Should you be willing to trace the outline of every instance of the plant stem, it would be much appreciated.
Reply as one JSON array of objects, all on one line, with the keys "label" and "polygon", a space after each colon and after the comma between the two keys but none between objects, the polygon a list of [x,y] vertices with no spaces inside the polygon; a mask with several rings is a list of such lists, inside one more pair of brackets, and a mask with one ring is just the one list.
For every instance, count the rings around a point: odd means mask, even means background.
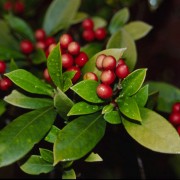
[{"label": "plant stem", "polygon": [[140,173],[141,179],[146,179],[146,177],[143,163],[141,158],[137,153],[137,161]]}]

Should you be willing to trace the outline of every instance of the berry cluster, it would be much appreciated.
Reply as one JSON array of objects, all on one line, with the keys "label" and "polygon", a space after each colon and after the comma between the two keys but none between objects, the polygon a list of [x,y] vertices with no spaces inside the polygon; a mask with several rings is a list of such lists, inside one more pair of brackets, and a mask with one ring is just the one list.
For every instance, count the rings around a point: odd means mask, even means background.
[{"label": "berry cluster", "polygon": [[0,60],[0,76],[1,74],[0,79],[0,90],[5,91],[9,90],[9,89],[12,85],[12,83],[10,79],[6,77],[3,76],[4,72],[5,74],[6,68],[6,63],[4,61]]},{"label": "berry cluster", "polygon": [[[109,55],[101,54],[97,57],[96,62],[96,67],[102,72],[100,76],[100,80],[101,82],[98,86],[96,91],[98,96],[103,99],[108,99],[112,97],[113,95],[113,89],[111,86],[115,81],[117,79],[122,79],[126,77],[129,73],[129,69],[124,60],[123,59],[119,59],[117,62],[116,60],[113,56]],[[90,79],[98,81],[98,78],[96,74],[92,72],[89,72],[84,75],[83,79]]]},{"label": "berry cluster", "polygon": [[17,14],[20,14],[24,12],[25,10],[25,4],[21,1],[20,0],[12,1],[9,0],[9,1],[4,2],[3,7],[4,10],[7,11],[12,11]]},{"label": "berry cluster", "polygon": [[179,134],[180,136],[180,102],[177,102],[173,104],[171,114],[170,113],[169,119],[170,123],[177,129],[177,131]]},{"label": "berry cluster", "polygon": [[92,19],[90,18],[85,19],[82,23],[83,32],[82,35],[83,39],[88,42],[91,42],[95,40],[104,40],[106,36],[107,33],[105,28],[103,27],[99,27],[101,28],[94,29],[94,23]]}]

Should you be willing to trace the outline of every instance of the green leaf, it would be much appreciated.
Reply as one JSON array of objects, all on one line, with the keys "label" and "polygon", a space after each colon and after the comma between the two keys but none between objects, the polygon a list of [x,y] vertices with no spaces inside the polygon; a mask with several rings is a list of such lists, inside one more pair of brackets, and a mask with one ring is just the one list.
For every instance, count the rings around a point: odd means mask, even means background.
[{"label": "green leaf", "polygon": [[104,115],[104,119],[111,124],[120,124],[121,122],[121,117],[118,111],[113,111],[109,112],[105,114]]},{"label": "green leaf", "polygon": [[2,100],[0,98],[0,117],[6,110],[6,103]]},{"label": "green leaf", "polygon": [[131,137],[143,146],[154,151],[162,153],[175,154],[179,154],[180,152],[180,139],[179,135],[176,130],[165,118],[153,111],[145,108],[141,108],[140,110],[143,121],[139,124],[134,123],[129,121],[130,120],[123,119],[123,124],[125,128]]},{"label": "green leaf", "polygon": [[107,21],[104,19],[98,16],[93,16],[92,19],[94,23],[94,30],[99,29],[97,28],[105,27],[107,25]]},{"label": "green leaf", "polygon": [[140,113],[139,108],[137,103],[133,97],[126,97],[122,98],[119,98],[117,101],[119,108],[121,112],[122,113],[129,118],[137,121],[142,121],[142,119]]},{"label": "green leaf", "polygon": [[47,84],[42,81],[29,72],[23,69],[18,69],[11,72],[5,74],[5,76],[6,76],[11,79],[11,81],[15,83],[15,84],[23,89],[28,92],[38,94],[50,95],[51,96],[53,95],[53,91],[52,87],[51,87]]},{"label": "green leaf", "polygon": [[121,95],[126,96],[131,96],[135,94],[141,87],[145,79],[146,75],[146,73],[147,69],[138,69],[136,70],[131,73],[125,78],[123,79],[122,84],[122,88]]},{"label": "green leaf", "polygon": [[80,159],[92,150],[102,138],[104,136],[106,124],[101,114],[97,113],[89,115],[79,117],[68,124],[61,130],[56,141],[54,145],[54,165],[61,161],[68,161]]},{"label": "green leaf", "polygon": [[68,119],[67,115],[70,110],[74,104],[72,100],[64,93],[59,89],[58,90],[55,95],[54,100],[54,105],[58,112],[61,117],[66,120]]},{"label": "green leaf", "polygon": [[15,162],[20,159],[30,151],[34,146],[36,144],[42,139],[49,130],[51,127],[54,121],[56,116],[56,113],[51,106],[47,108],[44,108],[32,111],[27,113],[20,116],[14,120],[3,129],[0,132],[0,167],[6,166],[11,164]]},{"label": "green leaf", "polygon": [[146,106],[147,108],[151,109],[155,109],[157,106],[158,99],[159,95],[159,92],[158,91],[154,91],[154,92],[149,93],[148,100]]},{"label": "green leaf", "polygon": [[34,34],[33,31],[29,25],[22,19],[18,17],[16,17],[11,14],[7,15],[6,14],[5,18],[8,23],[12,29],[21,35],[25,38],[26,38],[34,42],[35,42]]},{"label": "green leaf", "polygon": [[130,15],[128,8],[124,8],[122,9],[121,9],[115,13],[110,22],[109,26],[109,30],[112,35],[114,33],[121,28],[129,19]]},{"label": "green leaf", "polygon": [[144,22],[140,21],[135,21],[131,22],[124,26],[125,30],[131,35],[134,40],[138,40],[144,37],[145,36],[151,31],[152,27],[152,26]]},{"label": "green leaf", "polygon": [[14,60],[15,59],[11,59],[10,63],[9,67],[10,65],[9,70],[12,71],[19,69],[18,68],[18,66]]},{"label": "green leaf", "polygon": [[88,14],[84,12],[77,12],[75,15],[75,16],[72,21],[71,24],[75,24],[80,23],[89,16],[88,15]]},{"label": "green leaf", "polygon": [[98,97],[98,96],[96,92],[97,86],[100,84],[96,81],[92,80],[83,80],[71,87],[72,90],[82,98],[87,101],[93,103],[102,103],[105,101]]},{"label": "green leaf", "polygon": [[74,170],[72,169],[68,170],[67,170],[63,172],[62,179],[76,179],[76,175]]},{"label": "green leaf", "polygon": [[29,109],[37,109],[45,107],[53,106],[53,101],[52,99],[44,98],[39,98],[29,97],[21,93],[16,90],[13,90],[9,95],[4,97],[4,101],[5,101],[10,104],[18,107]]},{"label": "green leaf", "polygon": [[102,108],[97,105],[91,104],[90,104],[86,102],[81,101],[83,102],[79,102],[73,105],[73,106],[68,113],[68,116],[77,115],[82,115],[94,113],[100,110]]},{"label": "green leaf", "polygon": [[54,160],[53,159],[53,152],[47,149],[41,148],[38,150],[40,150],[40,154],[43,159],[47,162],[51,164],[53,164]]},{"label": "green leaf", "polygon": [[48,35],[52,35],[63,29],[65,29],[69,27],[73,21],[81,3],[81,1],[79,0],[53,0],[46,12],[43,24],[43,27]]},{"label": "green leaf", "polygon": [[46,137],[45,136],[45,141],[52,143],[55,143],[55,141],[60,131],[61,130],[57,127],[53,125],[50,130]]},{"label": "green leaf", "polygon": [[102,114],[108,113],[112,111],[114,109],[114,105],[111,103],[103,107],[102,112]]},{"label": "green leaf", "polygon": [[83,76],[86,72],[94,72],[99,78],[100,76],[102,72],[103,71],[98,70],[96,67],[96,58],[101,54],[110,55],[114,56],[116,60],[119,60],[126,49],[124,48],[111,48],[113,49],[108,49],[101,51],[96,54],[90,59],[89,60],[81,70]]},{"label": "green leaf", "polygon": [[104,160],[96,153],[92,152],[85,160],[85,162],[100,162]]},{"label": "green leaf", "polygon": [[11,49],[7,47],[2,47],[4,46],[0,45],[0,59],[3,59],[8,60],[12,58],[17,59],[24,59],[25,57],[22,53],[17,51],[18,50]]},{"label": "green leaf", "polygon": [[157,110],[164,112],[170,113],[172,109],[172,105],[176,102],[180,101],[180,89],[173,85],[163,82],[156,82],[150,81],[149,83],[148,81],[149,87],[149,91],[150,93],[154,91],[159,92],[159,94],[157,106]]},{"label": "green leaf", "polygon": [[138,105],[139,106],[144,107],[146,105],[148,98],[148,91],[149,85],[146,85],[143,87],[134,95],[133,96],[135,99]]},{"label": "green leaf", "polygon": [[73,85],[72,80],[72,79],[74,76],[76,72],[74,71],[65,71],[63,74],[63,92],[65,92]]},{"label": "green leaf", "polygon": [[62,70],[62,61],[60,51],[60,47],[59,42],[58,44],[52,51],[49,55],[47,60],[47,64],[49,75],[50,75],[52,80],[56,86],[60,88],[62,91],[63,87],[63,83]]},{"label": "green leaf", "polygon": [[47,61],[46,56],[43,50],[39,48],[37,49],[36,50],[33,54],[32,57],[32,63],[35,64],[39,64],[43,63]]},{"label": "green leaf", "polygon": [[21,166],[20,165],[21,170],[28,174],[34,175],[38,175],[42,173],[48,173],[50,172],[54,169],[53,165],[45,161],[41,156],[33,155]]}]

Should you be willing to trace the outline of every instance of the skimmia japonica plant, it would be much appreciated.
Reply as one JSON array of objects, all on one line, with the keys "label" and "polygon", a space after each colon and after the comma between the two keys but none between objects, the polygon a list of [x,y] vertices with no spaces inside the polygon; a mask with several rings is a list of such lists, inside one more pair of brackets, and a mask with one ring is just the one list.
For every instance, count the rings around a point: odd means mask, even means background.
[{"label": "skimmia japonica plant", "polygon": [[[76,178],[76,173],[73,169],[73,161],[83,160],[87,162],[94,162],[103,161],[100,154],[93,151],[99,142],[103,140],[104,135],[109,124],[122,126],[125,130],[133,139],[146,148],[161,153],[176,154],[180,154],[180,141],[179,134],[169,121],[152,109],[152,99],[158,95],[152,87],[156,87],[153,82],[145,83],[147,68],[135,68],[137,56],[135,41],[143,37],[151,30],[151,26],[141,21],[128,22],[129,18],[129,12],[127,8],[119,10],[112,18],[108,25],[104,19],[97,17],[90,17],[86,14],[78,11],[81,2],[77,0],[71,1],[64,1],[54,0],[46,14],[42,29],[38,29],[33,36],[29,26],[21,19],[11,14],[4,17],[13,30],[29,38],[29,40],[21,41],[19,50],[12,49],[14,44],[10,50],[6,47],[0,46],[1,50],[4,50],[1,55],[4,59],[11,60],[7,72],[5,62],[0,63],[1,79],[0,87],[2,91],[7,89],[13,86],[12,90],[8,95],[4,96],[0,107],[13,106],[20,109],[26,110],[0,130],[0,167],[7,166],[15,162],[19,161],[20,169],[26,173],[34,175],[38,175],[42,173],[49,173],[56,169],[62,174],[62,178]],[[65,33],[61,33],[57,36],[57,32],[79,23],[81,24],[83,43],[88,42],[81,47],[79,42],[73,39],[73,34]],[[38,75],[33,68],[26,64],[20,63],[15,59],[26,59],[29,64],[34,67],[44,64],[43,77]],[[64,11],[59,14],[53,14],[58,6],[59,8],[59,2]],[[33,154],[29,152],[37,145],[39,149],[39,154]],[[41,146],[41,142],[45,142],[49,144],[48,148]],[[2,27],[6,26],[5,22],[1,21]],[[1,82],[6,78],[8,83]],[[68,13],[68,18],[63,19]],[[148,89],[151,84],[151,91]],[[56,34],[56,38],[51,37]],[[34,48],[33,43],[37,45]],[[106,43],[105,47],[101,45]]]}]

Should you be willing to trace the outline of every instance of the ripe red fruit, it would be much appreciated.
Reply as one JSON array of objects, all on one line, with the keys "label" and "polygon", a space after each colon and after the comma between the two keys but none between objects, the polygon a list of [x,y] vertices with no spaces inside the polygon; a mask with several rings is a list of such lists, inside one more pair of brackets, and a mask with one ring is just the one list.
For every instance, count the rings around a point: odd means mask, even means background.
[{"label": "ripe red fruit", "polygon": [[78,81],[81,75],[81,72],[79,67],[73,66],[69,68],[68,67],[67,71],[75,71],[75,74],[73,78],[72,77],[72,82],[75,83]]},{"label": "ripe red fruit", "polygon": [[105,39],[107,33],[105,28],[99,28],[95,30],[95,37],[97,40],[101,40]]},{"label": "ripe red fruit", "polygon": [[27,40],[23,40],[22,42],[21,40],[20,47],[21,51],[25,54],[29,54],[33,52],[34,48],[34,47],[31,41]]},{"label": "ripe red fruit", "polygon": [[61,56],[62,60],[62,67],[66,69],[67,69],[73,66],[74,60],[72,55],[68,53],[64,53],[66,54],[62,54],[62,58]]},{"label": "ripe red fruit", "polygon": [[78,55],[80,51],[80,46],[78,42],[72,41],[74,42],[71,42],[68,46],[68,52],[72,55]]},{"label": "ripe red fruit", "polygon": [[46,31],[45,33],[44,29],[37,29],[35,32],[35,37],[37,41],[41,41],[45,40],[46,36]]},{"label": "ripe red fruit", "polygon": [[91,30],[94,28],[94,23],[92,19],[90,18],[85,19],[82,23],[82,28],[86,30],[92,29]]},{"label": "ripe red fruit", "polygon": [[86,80],[93,80],[98,81],[98,78],[96,74],[92,72],[88,72],[84,74],[83,79]]},{"label": "ripe red fruit", "polygon": [[178,133],[180,136],[180,125],[176,127]]},{"label": "ripe red fruit", "polygon": [[169,120],[171,123],[172,124],[175,126],[180,125],[180,113],[176,112],[174,112],[170,114],[169,119]]},{"label": "ripe red fruit", "polygon": [[118,66],[126,63],[124,61],[123,59],[119,59],[116,64],[116,66]]},{"label": "ripe red fruit", "polygon": [[88,57],[86,53],[84,52],[80,52],[76,58],[75,59],[75,64],[79,66],[79,67],[83,67],[86,63],[88,61]]},{"label": "ripe red fruit", "polygon": [[113,56],[109,55],[110,56],[107,56],[103,59],[102,64],[102,68],[105,70],[111,70],[115,69],[116,65],[116,60]]},{"label": "ripe red fruit", "polygon": [[63,34],[60,38],[60,46],[65,49],[69,47],[68,46],[73,40],[72,36],[69,34]]},{"label": "ripe red fruit", "polygon": [[101,55],[97,56],[96,61],[96,67],[100,70],[104,69],[103,68],[102,64],[103,60],[106,56],[105,54],[99,54]]},{"label": "ripe red fruit", "polygon": [[52,44],[55,44],[56,42],[55,38],[53,37],[47,37],[45,41],[46,45],[46,47],[48,47]]},{"label": "ripe red fruit", "polygon": [[180,114],[180,102],[177,102],[173,104],[172,108],[172,112],[179,112]]},{"label": "ripe red fruit", "polygon": [[14,12],[19,14],[24,12],[25,8],[25,7],[24,3],[20,1],[16,1],[14,7]]},{"label": "ripe red fruit", "polygon": [[89,29],[88,30],[84,30],[82,36],[84,40],[88,42],[92,42],[95,38],[95,34],[93,30]]},{"label": "ripe red fruit", "polygon": [[35,44],[36,48],[44,50],[46,49],[46,45],[44,41],[40,41],[36,42],[36,46]]},{"label": "ripe red fruit", "polygon": [[4,74],[6,70],[6,63],[5,62],[0,60],[0,74]]},{"label": "ripe red fruit", "polygon": [[0,82],[0,89],[4,91],[8,90],[12,85],[12,81],[10,79],[6,77],[5,77],[1,79]]},{"label": "ripe red fruit", "polygon": [[103,84],[105,84],[109,85],[113,83],[116,77],[115,73],[111,70],[104,70],[101,74],[100,79]]},{"label": "ripe red fruit", "polygon": [[13,4],[12,6],[12,2],[8,1],[6,1],[3,5],[3,9],[7,11],[12,10]]},{"label": "ripe red fruit", "polygon": [[113,92],[112,88],[108,85],[101,83],[103,84],[99,84],[96,90],[97,95],[101,98],[103,99],[107,99],[112,97],[113,93]]},{"label": "ripe red fruit", "polygon": [[50,76],[47,68],[45,68],[43,74],[44,79],[48,82],[51,82],[51,77]]},{"label": "ripe red fruit", "polygon": [[127,65],[125,64],[123,64],[116,67],[115,75],[116,74],[118,78],[122,78],[122,79],[126,77],[129,73],[129,69]]},{"label": "ripe red fruit", "polygon": [[56,43],[52,43],[54,44],[49,45],[48,50],[50,54],[54,48],[55,48],[57,44]]}]

